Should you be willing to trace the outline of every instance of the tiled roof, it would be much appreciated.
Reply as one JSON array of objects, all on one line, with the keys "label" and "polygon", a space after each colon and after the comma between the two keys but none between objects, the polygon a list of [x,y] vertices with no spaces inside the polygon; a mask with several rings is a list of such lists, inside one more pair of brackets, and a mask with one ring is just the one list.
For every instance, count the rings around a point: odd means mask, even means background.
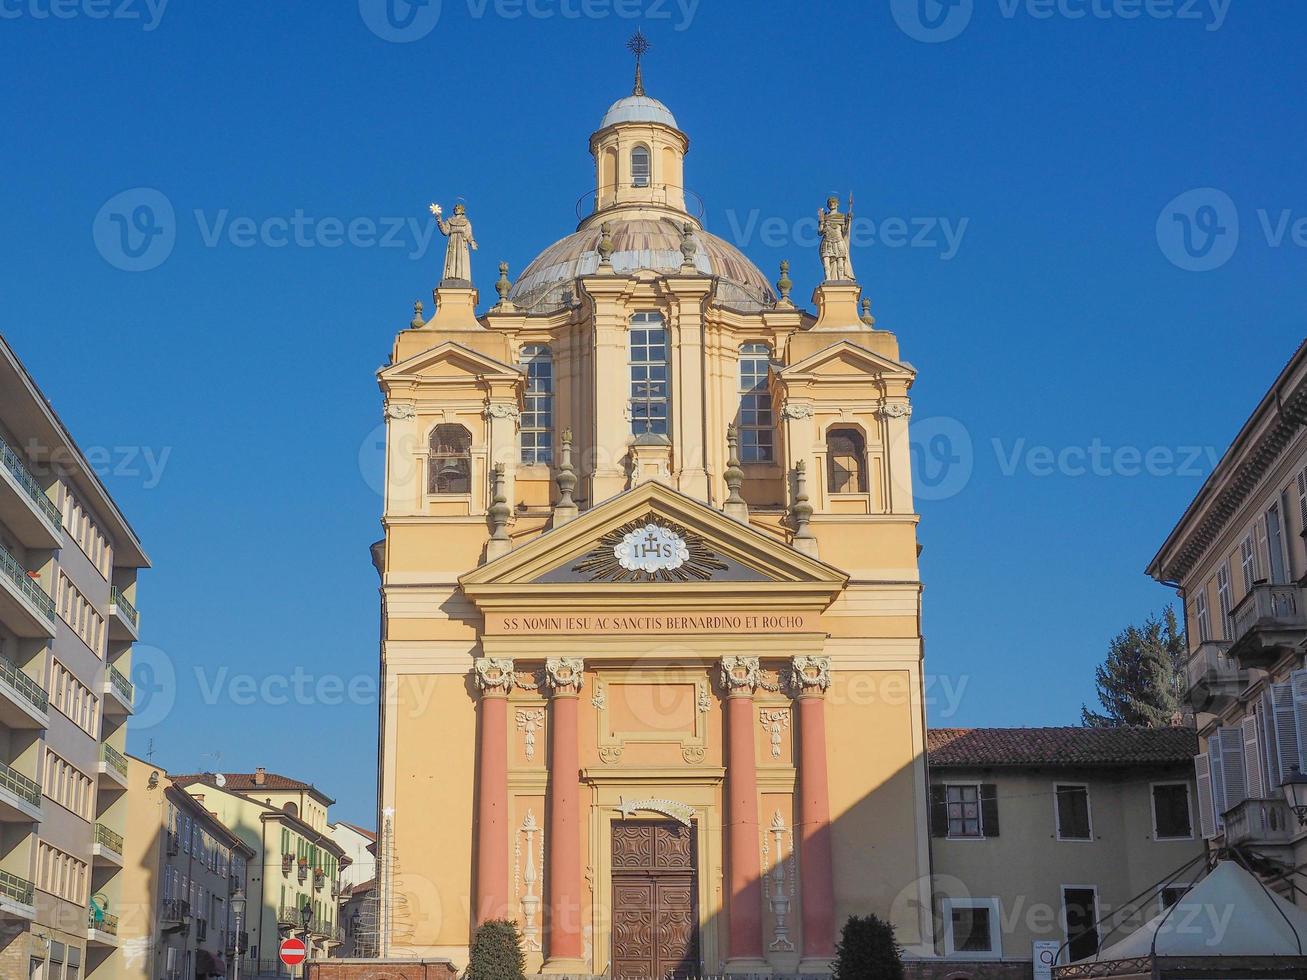
[{"label": "tiled roof", "polygon": [[[253,795],[263,791],[281,792],[288,791],[299,791],[310,792],[330,803],[335,803],[312,784],[275,773],[266,772],[261,783],[257,781],[257,773],[221,773],[224,783],[220,788],[236,793],[247,795]],[[173,782],[183,786],[197,783],[218,786],[216,773],[199,773],[172,776]]]},{"label": "tiled roof", "polygon": [[375,832],[355,824],[343,821],[339,824],[345,826],[373,842],[377,842],[377,836]]},{"label": "tiled roof", "polygon": [[1197,752],[1197,735],[1192,729],[1176,727],[1150,729],[1133,727],[1050,727],[1046,728],[1020,728],[930,729],[927,738],[928,763],[932,767],[1023,766],[1116,766],[1188,763]]}]

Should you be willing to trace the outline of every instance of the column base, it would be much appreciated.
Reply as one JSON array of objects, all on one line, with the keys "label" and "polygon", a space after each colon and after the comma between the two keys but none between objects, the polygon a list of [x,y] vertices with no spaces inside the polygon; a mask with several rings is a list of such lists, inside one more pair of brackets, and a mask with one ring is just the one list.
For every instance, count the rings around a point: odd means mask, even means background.
[{"label": "column base", "polygon": [[573,958],[551,957],[545,961],[541,968],[541,973],[545,974],[589,976],[592,972],[588,961],[581,958]]},{"label": "column base", "polygon": [[726,961],[723,967],[723,973],[733,975],[758,975],[769,976],[773,974],[774,970],[771,964],[760,958],[731,958]]},{"label": "column base", "polygon": [[834,958],[803,958],[800,962],[798,966],[797,972],[804,975],[813,974],[831,974],[834,963]]}]

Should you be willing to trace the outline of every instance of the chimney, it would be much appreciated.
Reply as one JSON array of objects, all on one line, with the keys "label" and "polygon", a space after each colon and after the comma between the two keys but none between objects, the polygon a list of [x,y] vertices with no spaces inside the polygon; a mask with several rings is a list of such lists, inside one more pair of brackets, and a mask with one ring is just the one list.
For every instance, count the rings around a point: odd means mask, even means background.
[{"label": "chimney", "polygon": [[255,785],[262,786],[266,783],[266,769],[263,767],[259,767],[255,769],[254,780]]}]

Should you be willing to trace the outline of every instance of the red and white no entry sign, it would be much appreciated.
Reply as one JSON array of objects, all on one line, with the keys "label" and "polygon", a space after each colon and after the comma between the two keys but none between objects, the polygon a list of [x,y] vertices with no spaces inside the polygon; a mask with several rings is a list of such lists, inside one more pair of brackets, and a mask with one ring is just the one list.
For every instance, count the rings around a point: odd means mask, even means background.
[{"label": "red and white no entry sign", "polygon": [[279,949],[280,961],[288,966],[294,966],[303,962],[307,955],[307,950],[303,941],[296,938],[288,938],[281,943]]}]

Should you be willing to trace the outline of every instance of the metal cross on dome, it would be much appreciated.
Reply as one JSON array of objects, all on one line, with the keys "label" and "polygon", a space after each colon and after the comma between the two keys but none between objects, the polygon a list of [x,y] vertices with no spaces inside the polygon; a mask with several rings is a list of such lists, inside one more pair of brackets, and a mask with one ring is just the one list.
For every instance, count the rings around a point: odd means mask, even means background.
[{"label": "metal cross on dome", "polygon": [[635,81],[633,95],[640,96],[645,95],[642,79],[641,61],[644,54],[648,52],[653,45],[638,27],[637,30],[628,41],[626,46],[636,57]]}]

